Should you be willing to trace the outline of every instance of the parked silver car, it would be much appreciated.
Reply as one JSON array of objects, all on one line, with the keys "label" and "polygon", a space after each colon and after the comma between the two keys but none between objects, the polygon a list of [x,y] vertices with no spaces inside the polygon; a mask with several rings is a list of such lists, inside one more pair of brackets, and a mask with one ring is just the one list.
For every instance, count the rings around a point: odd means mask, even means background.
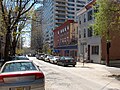
[{"label": "parked silver car", "polygon": [[0,74],[0,90],[45,90],[44,85],[45,87],[44,75],[42,71],[35,65],[34,64],[32,61],[26,60],[16,60],[14,61],[9,61],[4,64],[1,69]]}]

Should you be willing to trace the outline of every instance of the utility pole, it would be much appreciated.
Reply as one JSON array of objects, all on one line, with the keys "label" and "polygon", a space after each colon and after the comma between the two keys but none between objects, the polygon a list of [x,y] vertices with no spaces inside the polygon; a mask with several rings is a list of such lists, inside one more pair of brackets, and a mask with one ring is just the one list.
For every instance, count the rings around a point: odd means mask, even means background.
[{"label": "utility pole", "polygon": [[106,65],[109,66],[110,64],[110,60],[109,55],[111,43],[108,39],[107,42],[106,47],[107,45],[106,49],[107,47],[107,52],[106,61]]},{"label": "utility pole", "polygon": [[107,32],[107,36],[106,49],[106,65],[109,66],[110,64],[110,60],[108,59],[110,59],[109,56],[110,49],[111,45],[110,37],[109,28]]}]

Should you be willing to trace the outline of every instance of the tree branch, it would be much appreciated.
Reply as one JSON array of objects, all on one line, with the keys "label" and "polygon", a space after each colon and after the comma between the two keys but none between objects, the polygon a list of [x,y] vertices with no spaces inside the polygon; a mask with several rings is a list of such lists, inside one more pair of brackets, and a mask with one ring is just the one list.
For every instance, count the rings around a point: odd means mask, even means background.
[{"label": "tree branch", "polygon": [[21,11],[22,5],[22,0],[20,0],[20,5],[18,6],[19,8],[18,15],[15,16],[17,16],[15,20],[13,20],[13,24],[11,26],[11,30],[12,30],[17,22],[18,22],[21,15],[20,13],[23,11]]},{"label": "tree branch", "polygon": [[21,15],[22,15],[29,11],[34,5],[37,1],[34,1],[28,9],[21,13]]},{"label": "tree branch", "polygon": [[7,27],[7,23],[8,25],[7,21],[4,9],[3,2],[4,1],[0,1],[1,6],[0,4],[1,8],[3,17],[5,24],[6,29]]}]

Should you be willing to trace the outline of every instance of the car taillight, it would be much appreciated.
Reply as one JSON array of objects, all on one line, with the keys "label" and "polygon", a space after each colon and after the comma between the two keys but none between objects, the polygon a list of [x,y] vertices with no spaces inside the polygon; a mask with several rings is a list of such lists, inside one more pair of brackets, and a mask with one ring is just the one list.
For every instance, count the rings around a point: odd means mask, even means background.
[{"label": "car taillight", "polygon": [[68,62],[68,60],[65,61]]},{"label": "car taillight", "polygon": [[35,75],[36,79],[44,78],[44,74],[42,72],[40,73],[36,73],[36,77]]},{"label": "car taillight", "polygon": [[75,60],[72,61],[75,62]]},{"label": "car taillight", "polygon": [[4,82],[3,77],[0,77],[0,83],[3,83]]}]

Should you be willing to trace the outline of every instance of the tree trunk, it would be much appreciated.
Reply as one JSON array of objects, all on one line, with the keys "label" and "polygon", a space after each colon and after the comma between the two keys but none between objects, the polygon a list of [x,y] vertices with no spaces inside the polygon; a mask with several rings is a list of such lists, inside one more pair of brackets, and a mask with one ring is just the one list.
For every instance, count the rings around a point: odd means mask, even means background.
[{"label": "tree trunk", "polygon": [[10,53],[11,41],[11,33],[9,32],[8,31],[6,35],[6,39],[5,43],[6,41],[5,45],[4,56],[4,64],[5,62],[10,60]]},{"label": "tree trunk", "polygon": [[16,41],[16,37],[14,37],[14,39],[12,43],[12,48],[11,55],[14,56],[15,56],[16,52],[16,48],[17,44]]},{"label": "tree trunk", "polygon": [[[17,33],[17,25],[14,29],[13,35],[12,46],[11,52],[11,56],[15,56],[16,52],[17,41],[16,37],[17,39],[16,31]],[[14,35],[14,33],[15,33],[15,34]],[[18,34],[18,36],[19,36],[19,35]]]}]

